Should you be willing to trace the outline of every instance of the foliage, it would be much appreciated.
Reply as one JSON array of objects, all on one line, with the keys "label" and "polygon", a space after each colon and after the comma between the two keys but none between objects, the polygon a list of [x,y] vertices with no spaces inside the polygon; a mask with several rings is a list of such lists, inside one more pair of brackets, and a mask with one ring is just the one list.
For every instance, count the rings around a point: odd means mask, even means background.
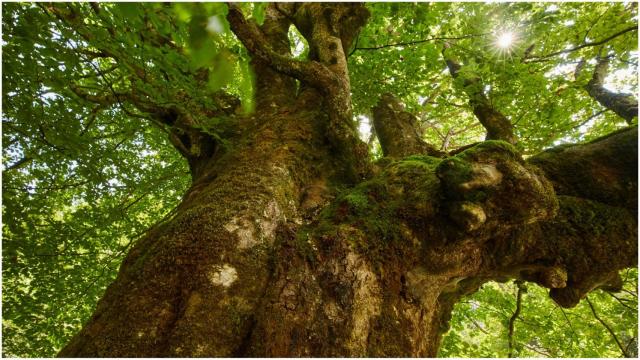
[{"label": "foliage", "polygon": [[[611,327],[615,335],[628,353],[637,356],[637,269],[631,269],[620,273],[625,282],[623,290],[617,293],[610,293],[600,290],[592,292],[588,297],[598,315],[605,322],[606,326],[595,318],[587,302],[583,301],[573,309],[563,309],[547,299],[547,290],[534,284],[528,284],[528,291],[523,295],[522,310],[515,323],[514,340],[516,357],[624,357],[615,340],[605,326]],[[453,314],[451,329],[445,336],[438,356],[447,357],[506,357],[508,353],[508,323],[514,312],[517,288],[513,283],[491,283],[484,284],[481,290],[457,304]]]},{"label": "foliage", "polygon": [[[418,114],[426,129],[426,140],[439,146],[450,132],[454,134],[450,148],[482,140],[484,132],[471,112],[466,95],[448,74],[441,54],[444,43],[448,43],[452,52],[461,60],[464,69],[480,77],[494,106],[511,120],[526,152],[532,154],[555,143],[584,141],[607,133],[625,124],[612,111],[605,111],[582,90],[591,76],[598,55],[615,54],[609,87],[634,93],[637,86],[637,31],[628,32],[600,46],[587,46],[575,51],[546,58],[535,57],[603,39],[624,29],[637,26],[635,5],[592,3],[555,4],[545,3],[376,3],[368,5],[373,15],[351,52],[349,59],[356,114],[367,114],[383,93],[390,92],[401,97],[412,112]],[[496,47],[496,38],[503,32],[513,32],[514,45],[506,50]],[[575,71],[581,59],[586,63],[576,78]]]},{"label": "foliage", "polygon": [[[190,183],[187,165],[166,136],[171,126],[158,121],[151,109],[159,106],[193,114],[198,126],[215,137],[224,138],[225,118],[201,115],[221,106],[213,100],[222,91],[239,97],[245,114],[253,111],[253,80],[249,56],[231,32],[225,19],[226,5],[219,3],[70,3],[64,4],[2,3],[3,240],[3,356],[53,356],[85,322],[107,285],[114,279],[125,252],[154,223],[169,216]],[[441,52],[446,41],[464,66],[464,71],[480,76],[493,105],[512,120],[523,150],[530,155],[558,143],[589,140],[626,124],[593,100],[584,90],[599,55],[613,55],[608,86],[619,91],[635,91],[637,84],[637,31],[627,32],[604,43],[552,56],[545,55],[604,39],[637,23],[637,3],[500,3],[370,3],[371,18],[348,53],[355,118],[364,123],[381,94],[388,92],[398,95],[412,112],[418,114],[428,142],[451,149],[482,139],[484,132],[471,111],[466,94],[448,73]],[[516,330],[517,356],[539,356],[538,350],[553,356],[620,356],[619,350],[583,301],[575,310],[562,312],[536,286],[530,286]],[[505,356],[505,322],[514,306],[514,286],[489,283],[479,292],[457,306],[441,356]],[[623,342],[636,337],[637,284],[629,280],[625,293],[610,295],[598,291],[589,296],[602,318],[611,325]],[[310,52],[302,36],[292,27],[290,35],[294,56],[304,58]],[[497,50],[495,43],[497,34],[513,30],[516,40],[510,49]],[[242,3],[243,10],[259,22],[264,21],[264,4]],[[354,205],[365,206],[360,198],[353,198]],[[135,99],[123,98],[123,93],[134,93]],[[638,274],[630,272],[627,279],[636,279]],[[473,327],[482,326],[488,334]]]}]

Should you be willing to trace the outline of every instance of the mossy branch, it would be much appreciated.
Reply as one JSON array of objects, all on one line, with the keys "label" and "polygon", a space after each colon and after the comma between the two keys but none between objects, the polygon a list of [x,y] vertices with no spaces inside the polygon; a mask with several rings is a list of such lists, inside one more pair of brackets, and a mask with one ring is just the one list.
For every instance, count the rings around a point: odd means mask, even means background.
[{"label": "mossy branch", "polygon": [[373,116],[373,125],[377,136],[382,148],[384,155],[396,158],[402,158],[410,155],[423,154],[434,156],[442,156],[444,154],[425,142],[422,138],[419,128],[418,119],[412,114],[404,110],[404,107],[396,97],[387,93],[382,96],[375,107],[372,108]]}]

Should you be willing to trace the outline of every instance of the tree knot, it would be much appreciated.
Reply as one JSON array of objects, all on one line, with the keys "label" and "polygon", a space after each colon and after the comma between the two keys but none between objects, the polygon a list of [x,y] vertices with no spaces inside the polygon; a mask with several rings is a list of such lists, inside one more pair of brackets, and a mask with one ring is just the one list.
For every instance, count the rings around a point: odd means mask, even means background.
[{"label": "tree knot", "polygon": [[486,225],[497,226],[527,224],[554,216],[558,206],[553,188],[538,169],[524,162],[513,146],[501,141],[488,141],[479,144],[441,162],[435,171],[444,190],[445,208],[450,219],[467,232],[476,230]]}]

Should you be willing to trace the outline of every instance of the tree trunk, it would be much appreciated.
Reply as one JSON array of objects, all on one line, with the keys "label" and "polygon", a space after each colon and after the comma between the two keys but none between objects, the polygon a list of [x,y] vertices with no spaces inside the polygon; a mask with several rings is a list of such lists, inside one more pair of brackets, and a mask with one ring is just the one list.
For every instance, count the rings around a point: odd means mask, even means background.
[{"label": "tree trunk", "polygon": [[[488,280],[513,278],[536,282],[552,290],[550,295],[562,306],[573,306],[590,290],[611,280],[619,269],[637,264],[637,201],[637,158],[637,128],[631,128],[596,142],[553,150],[525,162],[514,147],[505,141],[486,141],[448,158],[417,139],[400,106],[387,106],[392,97],[382,98],[375,125],[385,136],[380,139],[388,157],[377,165],[371,164],[351,124],[349,90],[344,53],[353,38],[353,28],[362,6],[314,4],[269,6],[264,26],[248,23],[232,4],[228,16],[233,30],[255,56],[254,66],[259,80],[256,115],[240,120],[230,145],[191,159],[193,182],[172,220],[159,224],[132,248],[89,322],[58,355],[63,357],[320,356],[435,356],[455,302]],[[311,62],[294,62],[286,57],[287,47],[262,46],[280,40],[292,20],[311,45]],[[576,184],[566,176],[586,176],[594,181]],[[402,120],[399,135],[389,129]],[[292,77],[298,78],[303,84],[296,90]]]},{"label": "tree trunk", "polygon": [[263,295],[271,273],[268,261],[272,258],[277,228],[287,221],[296,221],[298,200],[306,185],[321,180],[319,171],[328,157],[318,145],[317,111],[294,111],[295,116],[280,114],[261,117],[233,152],[226,154],[193,183],[173,219],[157,226],[132,249],[121,267],[117,280],[109,288],[88,325],[59,355],[66,356],[229,356],[236,353],[250,330],[255,309]]},{"label": "tree trunk", "polygon": [[[570,185],[557,196],[542,171],[522,161],[508,144],[486,142],[445,160],[423,156],[392,162],[379,175],[322,206],[328,200],[326,171],[331,154],[322,150],[316,112],[297,112],[296,116],[276,115],[261,123],[240,148],[220,159],[207,175],[192,186],[174,219],[158,227],[134,247],[122,266],[116,282],[110,286],[89,323],[59,355],[62,356],[435,356],[455,301],[490,279],[523,278],[553,289],[550,295],[563,306],[572,306],[591,289],[607,282],[616,270],[637,263],[635,205],[625,200],[603,203],[588,199],[588,191],[597,191],[598,182],[584,191]],[[614,165],[596,163],[598,157],[607,159],[633,149],[638,133],[632,129],[599,142],[569,149],[585,163],[584,169],[609,176],[609,187],[628,193],[636,191],[633,155]],[[548,168],[557,189],[565,189],[553,171],[562,171],[564,157],[551,152],[534,161]],[[597,153],[606,141],[616,144],[618,152]]]}]

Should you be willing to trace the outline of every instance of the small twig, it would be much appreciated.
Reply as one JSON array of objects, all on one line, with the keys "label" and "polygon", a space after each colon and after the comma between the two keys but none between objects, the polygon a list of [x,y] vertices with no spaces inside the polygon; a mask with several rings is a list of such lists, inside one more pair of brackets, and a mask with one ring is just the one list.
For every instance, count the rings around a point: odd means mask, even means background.
[{"label": "small twig", "polygon": [[352,55],[353,55],[358,48],[358,44],[361,32],[362,31],[358,31],[358,33],[356,37],[354,47],[350,53],[348,54],[347,58],[348,58]]},{"label": "small twig", "polygon": [[518,317],[521,311],[522,295],[525,290],[524,284],[520,281],[516,281],[516,286],[517,284],[518,289],[516,297],[516,308],[514,312],[509,321],[508,330],[509,328],[508,335],[508,347],[509,345],[508,357],[513,357],[514,340],[513,338],[515,321]]},{"label": "small twig", "polygon": [[586,42],[586,40],[589,34],[594,27],[598,22],[611,8],[612,7],[608,7],[607,9],[596,18],[594,22],[592,22],[589,28],[585,33],[583,37],[583,42]]},{"label": "small twig", "polygon": [[589,117],[573,127],[572,128],[571,130],[574,130],[586,124],[593,119],[594,119],[609,110],[610,109],[604,109],[590,116]]},{"label": "small twig", "polygon": [[469,318],[474,325],[482,332],[485,334],[490,335],[490,333],[484,329],[481,325],[477,323],[475,319]]},{"label": "small twig", "polygon": [[629,347],[633,344],[636,339],[635,337],[631,337],[631,338],[628,343],[626,347],[625,346],[625,350],[627,351],[628,354]]},{"label": "small twig", "polygon": [[[558,55],[573,52],[583,48],[601,45],[607,42],[612,40],[617,37],[631,31],[637,31],[638,27],[634,25],[618,32],[598,41],[585,43],[579,45],[572,48],[554,52],[549,54],[536,56],[536,55],[528,57],[527,59],[538,60],[546,59]],[[524,61],[527,62],[535,62],[533,61]]]},{"label": "small twig", "polygon": [[625,300],[627,301],[631,301],[627,299],[624,299],[619,298],[612,293],[608,292],[604,292],[615,299],[624,307],[630,310],[634,313],[637,313],[638,311],[637,309],[630,306],[624,303]]},{"label": "small twig", "polygon": [[377,50],[390,47],[394,47],[409,46],[416,45],[428,42],[435,41],[458,40],[470,38],[479,37],[490,35],[492,33],[487,33],[467,35],[458,37],[437,37],[425,39],[399,43],[387,44],[378,46],[370,47],[355,47],[352,53],[358,50]]},{"label": "small twig", "polygon": [[19,160],[15,163],[7,167],[4,171],[8,171],[11,170],[16,169],[33,160],[33,158],[26,156]]},{"label": "small twig", "polygon": [[624,357],[630,358],[631,357],[627,352],[625,348],[620,342],[615,334],[611,328],[604,320],[599,317],[593,305],[587,296],[585,299],[589,306],[594,316],[607,330],[611,335],[621,351]]},{"label": "small twig", "polygon": [[535,348],[535,347],[527,345],[528,344],[523,344],[524,347],[546,357],[552,358],[554,356],[548,352],[545,352],[541,350]]},{"label": "small twig", "polygon": [[560,309],[572,332],[572,333],[574,336],[575,339],[576,334],[574,329],[573,328],[572,324],[567,315],[564,309],[556,304],[556,307]]}]

